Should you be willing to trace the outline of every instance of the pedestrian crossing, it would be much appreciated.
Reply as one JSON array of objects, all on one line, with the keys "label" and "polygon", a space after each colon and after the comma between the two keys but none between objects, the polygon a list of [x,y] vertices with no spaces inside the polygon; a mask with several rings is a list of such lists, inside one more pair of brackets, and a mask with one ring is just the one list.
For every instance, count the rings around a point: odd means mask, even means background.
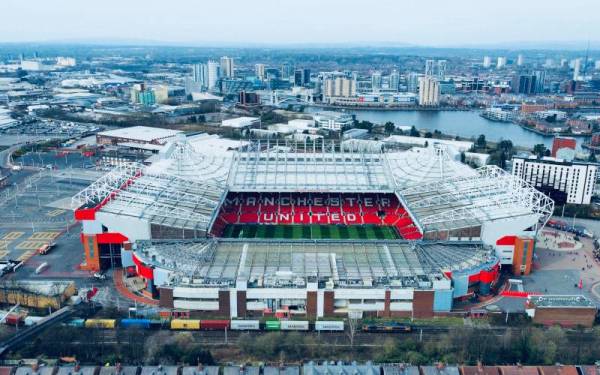
[{"label": "pedestrian crossing", "polygon": [[2,236],[2,240],[9,240],[9,242],[13,240],[15,240],[21,237],[25,232],[15,231],[7,233],[3,238]]},{"label": "pedestrian crossing", "polygon": [[31,241],[38,240],[44,240],[49,241],[53,240],[57,237],[59,236],[60,232],[54,232],[51,231],[47,232],[37,232],[32,234],[32,235],[27,239]]}]

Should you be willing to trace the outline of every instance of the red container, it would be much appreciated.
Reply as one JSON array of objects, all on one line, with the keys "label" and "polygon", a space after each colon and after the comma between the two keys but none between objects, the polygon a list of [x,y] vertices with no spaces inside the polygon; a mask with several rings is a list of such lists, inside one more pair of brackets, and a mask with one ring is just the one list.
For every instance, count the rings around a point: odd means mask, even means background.
[{"label": "red container", "polygon": [[11,325],[15,326],[23,324],[22,323],[22,318],[20,315],[10,314],[6,316],[5,321],[7,325]]},{"label": "red container", "polygon": [[230,325],[230,321],[228,320],[201,320],[200,325],[200,330],[223,330],[228,329]]}]

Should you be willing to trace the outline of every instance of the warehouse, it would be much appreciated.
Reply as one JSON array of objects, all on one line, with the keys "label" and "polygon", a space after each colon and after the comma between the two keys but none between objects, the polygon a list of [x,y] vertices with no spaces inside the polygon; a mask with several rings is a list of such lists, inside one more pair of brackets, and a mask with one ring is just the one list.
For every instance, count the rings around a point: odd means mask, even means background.
[{"label": "warehouse", "polygon": [[589,299],[582,295],[573,295],[569,296],[563,295],[546,295],[542,296],[530,296],[527,301],[526,312],[532,319],[534,323],[546,325],[560,325],[566,327],[572,327],[576,326],[589,327],[593,326],[598,309],[596,305]]},{"label": "warehouse", "polygon": [[121,128],[100,132],[96,134],[96,140],[98,144],[109,145],[115,145],[121,143],[151,144],[158,145],[163,145],[169,141],[174,139],[176,135],[182,133],[181,131],[168,129],[142,126],[133,126],[135,127]]}]

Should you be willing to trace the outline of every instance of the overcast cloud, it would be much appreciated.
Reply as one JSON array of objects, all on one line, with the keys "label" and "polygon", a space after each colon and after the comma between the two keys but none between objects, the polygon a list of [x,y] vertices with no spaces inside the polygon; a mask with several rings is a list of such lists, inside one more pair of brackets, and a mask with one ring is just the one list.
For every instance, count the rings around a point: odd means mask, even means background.
[{"label": "overcast cloud", "polygon": [[0,0],[0,42],[75,40],[143,40],[197,44],[205,42],[252,43],[332,43],[389,42],[436,46],[532,41],[600,41],[600,0],[571,0],[567,1],[545,0],[386,0],[227,0],[215,1],[195,0]]}]

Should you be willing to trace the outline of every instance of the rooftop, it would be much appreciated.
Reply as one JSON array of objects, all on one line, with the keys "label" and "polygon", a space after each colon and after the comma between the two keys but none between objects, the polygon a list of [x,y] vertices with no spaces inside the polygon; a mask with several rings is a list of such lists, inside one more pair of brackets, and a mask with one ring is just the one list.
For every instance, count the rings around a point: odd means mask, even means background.
[{"label": "rooftop", "polygon": [[101,132],[98,133],[99,136],[121,138],[141,141],[146,142],[150,142],[167,138],[175,137],[178,134],[182,133],[181,131],[161,128],[141,126],[134,126],[132,127],[115,129]]},{"label": "rooftop", "polygon": [[553,201],[522,180],[494,166],[487,166],[476,170],[476,175],[470,175],[447,178],[432,182],[417,184],[400,191],[400,195],[412,215],[416,216],[419,225],[426,231],[450,230],[471,227],[481,225],[483,222],[505,218],[532,215],[536,215],[544,222],[548,220],[553,211]]},{"label": "rooftop", "polygon": [[346,151],[340,151],[337,144],[333,143],[295,145],[258,141],[245,151],[237,152],[234,157],[228,184],[231,191],[268,191],[287,192],[315,191],[324,192],[370,192],[383,191],[392,192],[395,187],[393,178],[382,153],[373,153]]},{"label": "rooftop", "polygon": [[137,256],[145,262],[173,271],[182,283],[195,283],[199,286],[233,285],[239,278],[247,280],[249,286],[284,287],[303,286],[311,280],[324,282],[331,281],[338,287],[384,285],[389,286],[430,288],[433,282],[446,280],[442,272],[460,273],[478,267],[492,266],[498,263],[493,251],[478,244],[442,243],[417,244],[399,241],[376,241],[368,243],[357,241],[306,241],[222,240],[140,241],[134,245]]},{"label": "rooftop", "polygon": [[586,297],[582,295],[545,295],[543,296],[529,296],[530,302],[538,308],[551,307],[597,307],[591,300]]}]

